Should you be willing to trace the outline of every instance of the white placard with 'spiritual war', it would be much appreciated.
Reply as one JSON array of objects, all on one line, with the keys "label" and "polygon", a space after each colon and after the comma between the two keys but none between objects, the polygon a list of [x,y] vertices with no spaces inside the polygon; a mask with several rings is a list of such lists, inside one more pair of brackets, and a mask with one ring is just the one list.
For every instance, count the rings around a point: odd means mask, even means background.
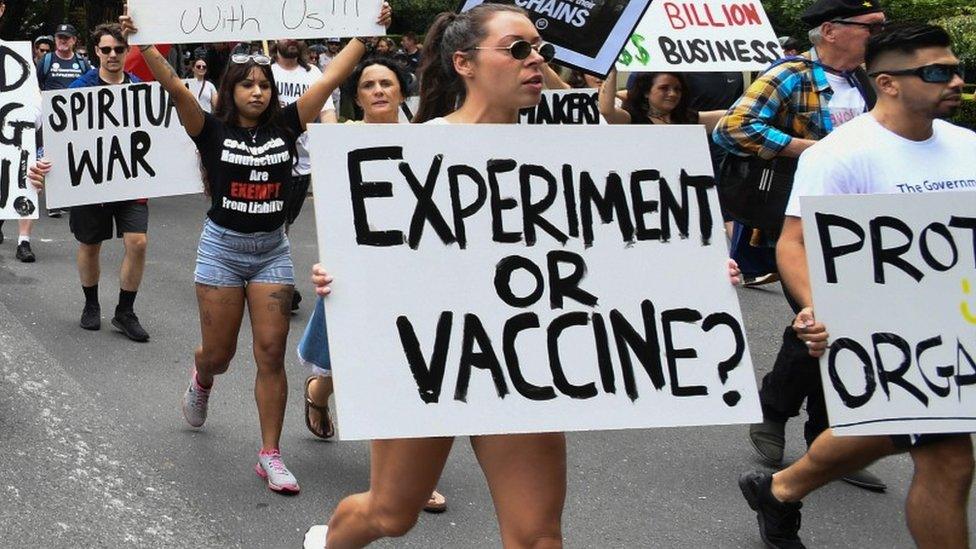
[{"label": "white placard with 'spiritual war'", "polygon": [[175,108],[164,89],[157,82],[125,85],[92,87],[43,92],[44,106],[44,134],[46,155],[54,163],[46,185],[48,207],[62,207],[136,199],[198,193],[203,191],[202,176],[196,147],[181,124]]},{"label": "white placard with 'spiritual war'", "polygon": [[703,127],[566,126],[557,131],[534,125],[311,125],[310,134],[316,218],[322,262],[336,278],[327,304],[329,346],[335,379],[340,435],[345,439],[361,439],[634,428],[755,422],[761,417],[754,375],[736,294],[727,277],[727,250]]},{"label": "white placard with 'spiritual war'", "polygon": [[31,56],[32,48],[30,42],[12,42],[0,41],[0,128],[0,219],[38,219],[38,200],[36,191],[27,178],[29,166],[35,161],[36,151],[35,139],[37,122],[40,116],[40,96],[34,64]]},{"label": "white placard with 'spiritual war'", "polygon": [[820,364],[831,428],[840,435],[920,434],[927,433],[976,432],[976,191],[910,194],[801,197],[804,232],[815,313],[830,335],[830,345]]},{"label": "white placard with 'spiritual war'", "polygon": [[377,23],[383,0],[168,0],[162,8],[160,3],[152,0],[128,0],[128,12],[139,30],[130,39],[131,44],[232,42],[294,38],[323,38],[329,36],[375,36],[385,34],[385,29]]},{"label": "white placard with 'spiritual war'", "polygon": [[618,70],[636,72],[679,71],[690,72],[755,71],[764,70],[783,54],[772,26],[759,0],[654,0],[621,52],[616,65]]}]

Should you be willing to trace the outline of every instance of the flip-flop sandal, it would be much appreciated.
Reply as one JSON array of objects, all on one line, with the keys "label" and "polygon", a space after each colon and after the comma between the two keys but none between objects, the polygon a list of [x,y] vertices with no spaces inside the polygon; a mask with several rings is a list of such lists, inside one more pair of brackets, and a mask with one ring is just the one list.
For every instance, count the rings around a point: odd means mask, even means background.
[{"label": "flip-flop sandal", "polygon": [[[335,436],[335,432],[334,425],[330,416],[328,406],[321,406],[314,403],[309,395],[309,384],[314,380],[323,377],[312,375],[307,378],[305,382],[304,395],[305,404],[304,413],[306,425],[309,431],[314,435],[323,439],[329,439]],[[313,426],[309,413],[313,409],[318,412],[324,420],[325,425],[329,427],[324,431],[317,431]]]},{"label": "flip-flop sandal", "polygon": [[430,513],[444,513],[447,509],[447,502],[445,497],[435,490],[431,495],[427,503],[424,508],[424,511]]}]

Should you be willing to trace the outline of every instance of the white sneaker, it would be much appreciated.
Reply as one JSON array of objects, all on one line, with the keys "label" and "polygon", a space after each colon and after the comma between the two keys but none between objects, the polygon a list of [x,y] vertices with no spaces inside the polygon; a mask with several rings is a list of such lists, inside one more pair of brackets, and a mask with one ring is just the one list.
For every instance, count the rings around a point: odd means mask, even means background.
[{"label": "white sneaker", "polygon": [[211,390],[204,388],[198,384],[195,370],[194,368],[189,385],[183,396],[182,403],[182,412],[187,422],[193,427],[197,428],[203,425],[207,416],[208,402]]},{"label": "white sneaker", "polygon": [[298,493],[300,490],[297,480],[284,464],[281,458],[280,452],[277,449],[267,453],[262,451],[258,453],[259,460],[255,467],[256,474],[267,481],[268,488],[279,493],[293,494]]},{"label": "white sneaker", "polygon": [[328,526],[326,525],[314,525],[309,528],[304,537],[303,549],[325,549]]}]

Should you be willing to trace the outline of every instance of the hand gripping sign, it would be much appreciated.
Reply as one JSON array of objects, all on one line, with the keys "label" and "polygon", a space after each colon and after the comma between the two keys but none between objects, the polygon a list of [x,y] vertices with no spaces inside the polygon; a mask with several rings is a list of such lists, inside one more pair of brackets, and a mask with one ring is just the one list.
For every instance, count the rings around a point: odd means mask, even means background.
[{"label": "hand gripping sign", "polygon": [[359,439],[632,428],[755,422],[760,416],[756,387],[735,291],[727,279],[727,253],[704,130],[700,127],[565,126],[558,132],[535,125],[402,125],[310,126],[316,216],[321,258],[336,280],[327,302],[329,348],[334,369],[341,437]]},{"label": "hand gripping sign", "polygon": [[[839,435],[913,434],[959,432],[976,432],[976,223],[976,191],[913,194],[801,197],[805,241],[816,315],[830,333],[830,345],[820,364],[831,427]],[[939,182],[957,188],[976,188],[976,180]]]}]

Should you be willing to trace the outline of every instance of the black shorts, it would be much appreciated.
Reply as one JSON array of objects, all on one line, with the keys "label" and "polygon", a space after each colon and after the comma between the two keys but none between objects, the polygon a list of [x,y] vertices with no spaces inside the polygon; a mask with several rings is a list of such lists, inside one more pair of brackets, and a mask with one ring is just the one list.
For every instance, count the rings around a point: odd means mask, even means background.
[{"label": "black shorts", "polygon": [[896,448],[902,451],[907,451],[913,448],[921,447],[940,442],[959,436],[968,436],[968,435],[957,433],[928,433],[930,434],[910,435],[889,435]]},{"label": "black shorts", "polygon": [[287,217],[287,225],[292,225],[299,215],[306,200],[310,182],[311,175],[293,175],[291,188],[286,198],[285,210]]},{"label": "black shorts", "polygon": [[124,233],[147,233],[148,223],[148,204],[133,200],[109,203],[75,206],[70,209],[69,226],[71,231],[77,240],[84,244],[97,244],[113,238],[113,219],[117,237],[122,237]]}]

